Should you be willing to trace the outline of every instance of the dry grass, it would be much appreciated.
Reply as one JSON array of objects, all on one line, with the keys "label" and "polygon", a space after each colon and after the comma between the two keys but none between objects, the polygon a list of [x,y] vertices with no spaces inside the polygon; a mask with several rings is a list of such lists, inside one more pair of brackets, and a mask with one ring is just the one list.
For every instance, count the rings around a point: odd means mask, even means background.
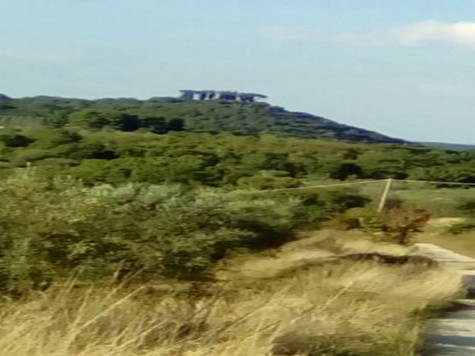
[{"label": "dry grass", "polygon": [[463,233],[458,235],[454,235],[446,233],[441,232],[439,233],[424,233],[419,236],[418,239],[419,242],[430,243],[438,245],[438,246],[452,250],[460,254],[475,258],[475,232]]},{"label": "dry grass", "polygon": [[455,235],[447,233],[447,229],[453,224],[463,222],[465,218],[441,218],[437,219],[433,219],[427,228],[426,228],[424,233],[420,234],[417,238],[418,242],[430,243],[438,245],[438,246],[452,250],[460,254],[475,258],[475,232],[469,232]]},{"label": "dry grass", "polygon": [[368,238],[367,234],[358,230],[343,231],[325,230],[317,230],[319,231],[308,232],[302,235],[300,239],[294,242],[288,244],[283,247],[281,251],[321,249],[328,250],[337,253],[364,253],[374,252],[381,253],[386,253],[396,255],[402,255],[408,252],[410,248],[403,246],[394,244],[379,242],[375,242]]},{"label": "dry grass", "polygon": [[[183,355],[188,356],[309,355],[350,355],[407,356],[414,355],[418,347],[422,312],[430,305],[438,305],[452,299],[459,290],[459,280],[449,272],[412,265],[398,267],[367,262],[363,263],[344,261],[337,263],[317,265],[302,263],[327,256],[332,253],[314,245],[329,243],[327,237],[321,240],[314,236],[313,244],[308,240],[284,248],[273,257],[235,260],[233,272],[228,274],[228,280],[205,284],[158,284],[137,289],[105,287],[85,290],[63,286],[44,294],[34,296],[28,301],[3,301],[0,306],[0,349],[5,356],[87,356],[152,356]],[[271,270],[301,262],[300,268],[282,276],[265,274]],[[347,248],[352,243],[335,241],[333,247],[341,244]]]},{"label": "dry grass", "polygon": [[330,230],[321,230],[305,233],[296,241],[287,244],[272,253],[267,252],[263,255],[253,256],[241,256],[230,261],[226,261],[225,268],[217,274],[223,280],[230,280],[242,278],[272,278],[283,275],[288,271],[294,271],[309,265],[317,264],[320,262],[324,263],[338,254],[378,253],[401,256],[409,253],[410,249],[409,247],[386,243],[376,243],[368,240],[364,233],[357,231],[337,232]]}]

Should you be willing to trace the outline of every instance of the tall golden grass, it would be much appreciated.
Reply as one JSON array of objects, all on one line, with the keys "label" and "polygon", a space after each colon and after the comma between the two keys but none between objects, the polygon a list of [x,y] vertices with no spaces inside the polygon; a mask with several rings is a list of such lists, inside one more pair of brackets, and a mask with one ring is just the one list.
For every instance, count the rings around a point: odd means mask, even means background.
[{"label": "tall golden grass", "polygon": [[[203,283],[184,283],[161,281],[138,288],[128,286],[114,287],[113,285],[87,288],[75,288],[73,282],[53,288],[46,293],[32,295],[28,300],[17,301],[4,299],[0,304],[0,354],[7,356],[159,356],[177,355],[192,356],[307,355],[351,355],[406,356],[415,355],[420,345],[420,333],[427,307],[441,305],[454,298],[460,290],[460,281],[449,271],[413,265],[398,266],[384,265],[373,262],[355,262],[345,261],[316,265],[301,261],[313,261],[329,254],[314,247],[296,245],[270,257],[230,262],[227,280]],[[268,273],[292,265],[300,261],[299,267],[286,274]]]},{"label": "tall golden grass", "polygon": [[460,254],[475,258],[475,231],[462,233],[457,235],[450,234],[447,230],[451,225],[465,221],[465,218],[440,218],[438,219],[433,219],[423,233],[418,235],[418,241],[428,243],[432,243],[444,248],[452,250]]}]

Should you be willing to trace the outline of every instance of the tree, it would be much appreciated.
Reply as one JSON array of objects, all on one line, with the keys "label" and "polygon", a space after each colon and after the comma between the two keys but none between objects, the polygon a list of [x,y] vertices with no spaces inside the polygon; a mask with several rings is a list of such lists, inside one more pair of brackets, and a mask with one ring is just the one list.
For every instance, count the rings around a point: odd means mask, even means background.
[{"label": "tree", "polygon": [[358,165],[354,163],[348,162],[343,163],[339,164],[330,172],[330,176],[332,179],[345,180],[352,176],[358,177],[360,176],[362,172],[362,168]]},{"label": "tree", "polygon": [[97,142],[86,142],[84,143],[80,143],[75,146],[75,150],[69,153],[69,158],[76,159],[90,159],[109,160],[113,159],[118,158],[115,152],[107,148],[104,144]]},{"label": "tree", "polygon": [[161,117],[158,117],[148,116],[142,119],[141,120],[141,126],[147,128],[149,128],[151,132],[158,134],[164,134],[168,132],[169,130],[168,124],[165,118]]},{"label": "tree", "polygon": [[0,142],[3,142],[6,147],[16,148],[21,147],[25,147],[34,142],[34,140],[21,134],[15,132],[7,131],[8,132],[4,132],[0,133]]},{"label": "tree", "polygon": [[49,127],[58,128],[64,127],[68,122],[68,115],[64,112],[60,111],[56,111],[48,115],[44,120],[44,124]]},{"label": "tree", "polygon": [[109,123],[108,126],[120,131],[131,132],[136,130],[141,127],[139,117],[128,113],[120,112],[111,112],[109,113],[105,113]]},{"label": "tree", "polygon": [[74,113],[69,116],[69,121],[71,125],[75,125],[84,126],[93,129],[101,129],[107,126],[111,123],[110,119],[102,112],[96,110],[90,109],[85,109]]},{"label": "tree", "polygon": [[74,143],[80,142],[82,138],[78,133],[64,129],[58,128],[52,129],[37,128],[33,129],[28,129],[23,132],[27,137],[31,138],[35,142],[31,145],[35,148],[46,149],[53,149],[59,146]]},{"label": "tree", "polygon": [[169,131],[182,131],[184,128],[184,121],[183,119],[175,118],[171,118],[167,123],[168,132]]}]

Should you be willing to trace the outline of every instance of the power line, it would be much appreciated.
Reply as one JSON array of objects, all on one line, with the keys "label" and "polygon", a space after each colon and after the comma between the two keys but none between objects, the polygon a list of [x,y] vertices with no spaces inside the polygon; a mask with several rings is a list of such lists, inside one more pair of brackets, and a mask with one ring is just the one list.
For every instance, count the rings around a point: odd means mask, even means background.
[{"label": "power line", "polygon": [[462,185],[466,186],[467,185],[471,186],[475,186],[475,183],[471,183],[455,182],[437,181],[416,180],[415,180],[396,180],[394,181],[403,182],[418,182],[435,184],[439,184],[456,185]]},{"label": "power line", "polygon": [[357,182],[339,183],[323,185],[315,185],[299,187],[291,188],[287,188],[273,189],[256,191],[255,193],[260,193],[275,192],[284,191],[303,190],[315,188],[321,188],[334,187],[341,186],[358,185],[372,183],[381,183],[385,181],[386,180],[371,180],[369,181]]},{"label": "power line", "polygon": [[[281,192],[288,191],[305,190],[317,188],[323,188],[344,186],[361,185],[366,184],[387,182],[389,180],[385,179],[383,180],[372,180],[356,182],[339,183],[329,184],[312,185],[300,187],[263,190],[252,192],[257,194],[262,193]],[[450,182],[442,181],[413,180],[392,179],[393,182],[398,182],[419,183],[442,184],[446,185],[475,186],[475,183]]]}]

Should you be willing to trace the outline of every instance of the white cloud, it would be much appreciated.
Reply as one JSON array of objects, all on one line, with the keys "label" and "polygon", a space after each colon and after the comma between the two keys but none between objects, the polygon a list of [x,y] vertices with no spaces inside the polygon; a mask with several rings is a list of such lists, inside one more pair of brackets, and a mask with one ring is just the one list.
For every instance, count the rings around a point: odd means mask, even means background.
[{"label": "white cloud", "polygon": [[417,46],[434,43],[456,45],[475,49],[475,22],[455,22],[451,23],[428,20],[409,24],[404,26],[368,32],[357,32],[338,34],[330,34],[324,35],[313,28],[296,27],[276,26],[264,28],[261,34],[265,38],[273,40],[286,41],[312,41],[372,46],[394,45],[403,46]]},{"label": "white cloud", "polygon": [[376,32],[366,33],[353,33],[336,36],[335,38],[344,42],[372,45],[401,45],[414,46],[435,43],[452,44],[475,48],[475,22],[463,22],[447,23],[431,21],[424,21],[411,24],[401,27],[388,29]]}]

